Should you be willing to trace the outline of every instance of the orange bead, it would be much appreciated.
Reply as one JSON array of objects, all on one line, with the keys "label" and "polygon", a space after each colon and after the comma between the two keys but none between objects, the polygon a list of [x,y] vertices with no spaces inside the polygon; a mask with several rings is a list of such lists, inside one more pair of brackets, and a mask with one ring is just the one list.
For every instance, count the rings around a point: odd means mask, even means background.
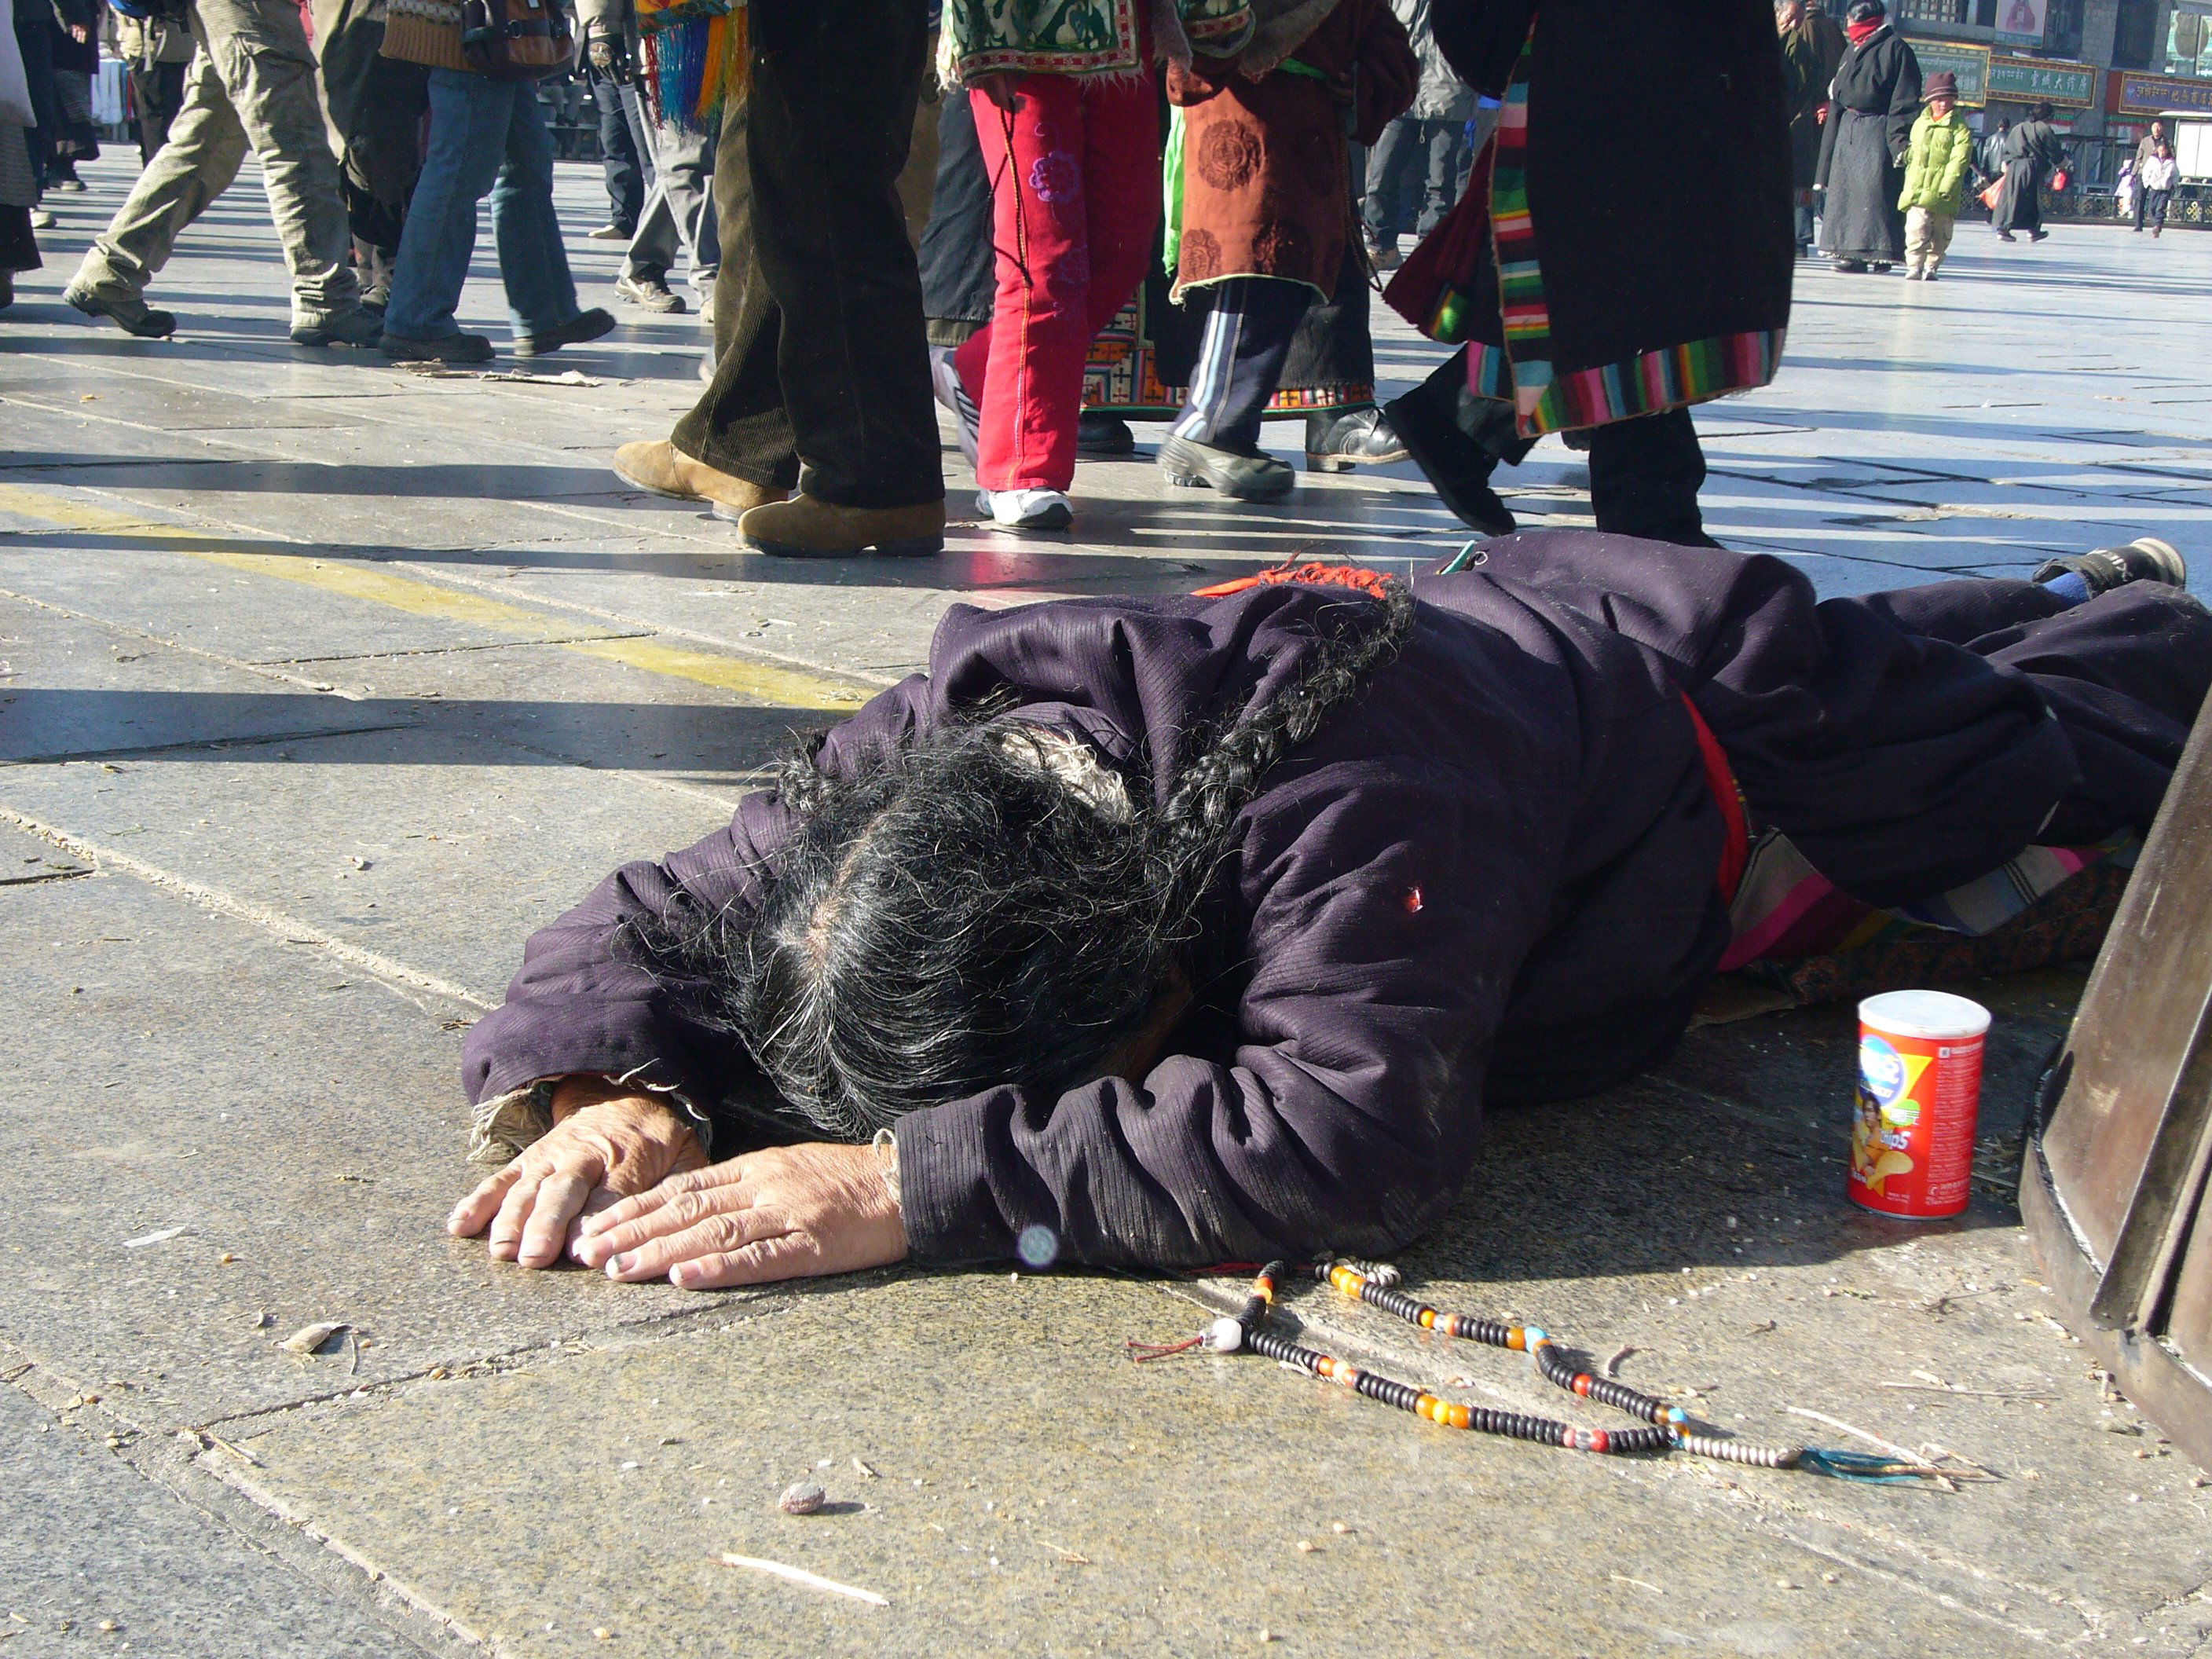
[{"label": "orange bead", "polygon": [[1518,1352],[1524,1349],[1525,1342],[1524,1329],[1519,1327],[1514,1327],[1508,1331],[1506,1346],[1510,1350]]},{"label": "orange bead", "polygon": [[1437,1322],[1437,1314],[1433,1309],[1424,1307],[1421,1310],[1419,1322],[1423,1328],[1433,1329]]},{"label": "orange bead", "polygon": [[1464,1404],[1455,1403],[1449,1406],[1447,1421],[1455,1428],[1466,1430],[1471,1427],[1471,1408]]}]

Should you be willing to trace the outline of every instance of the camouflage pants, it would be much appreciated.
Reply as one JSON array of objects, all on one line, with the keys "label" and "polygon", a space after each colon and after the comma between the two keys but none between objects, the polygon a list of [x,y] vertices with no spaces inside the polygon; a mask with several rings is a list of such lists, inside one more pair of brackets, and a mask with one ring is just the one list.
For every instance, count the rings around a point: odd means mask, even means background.
[{"label": "camouflage pants", "polygon": [[346,210],[316,87],[316,64],[295,6],[288,0],[191,0],[191,19],[197,50],[186,70],[184,100],[162,148],[148,163],[122,209],[88,253],[72,286],[115,296],[137,297],[169,258],[179,234],[235,179],[249,147],[260,160],[264,187],[292,277],[294,325],[318,325],[358,307]]}]

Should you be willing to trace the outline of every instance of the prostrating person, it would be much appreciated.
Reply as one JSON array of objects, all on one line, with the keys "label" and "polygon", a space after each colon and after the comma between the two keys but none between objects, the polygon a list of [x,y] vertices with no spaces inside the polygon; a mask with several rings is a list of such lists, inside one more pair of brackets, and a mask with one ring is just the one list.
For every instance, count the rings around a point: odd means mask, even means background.
[{"label": "prostrating person", "polygon": [[1904,222],[1899,203],[1911,131],[1921,111],[1922,75],[1916,54],[1887,20],[1883,0],[1856,0],[1847,16],[1848,47],[1835,73],[1816,181],[1823,191],[1820,246],[1841,272],[1888,271],[1903,258]]},{"label": "prostrating person", "polygon": [[1463,349],[1385,414],[1448,507],[1486,535],[1510,532],[1515,521],[1489,483],[1500,459],[1516,463],[1546,432],[1586,434],[1593,508],[1599,530],[1694,544],[1707,542],[1697,497],[1706,471],[1689,406],[1768,382],[1779,365],[1794,276],[1790,155],[1773,14],[1764,0],[1718,0],[1688,28],[1674,10],[1631,0],[1440,0],[1432,20],[1438,44],[1465,79],[1498,108],[1498,125],[1459,206],[1395,274],[1385,298],[1425,334]]},{"label": "prostrating person", "polygon": [[722,832],[661,861],[629,864],[529,942],[505,1003],[470,1032],[464,1064],[483,1151],[511,1160],[458,1206],[448,1226],[530,1267],[570,1256],[616,1279],[708,1287],[886,1264],[1025,1259],[1159,1267],[1398,1249],[1442,1218],[1469,1174],[1484,1103],[1552,1101],[1613,1085],[1665,1056],[1736,936],[1730,896],[1750,860],[1780,848],[1868,905],[1910,906],[1996,873],[1985,898],[2025,899],[2005,868],[2033,844],[2091,848],[2150,823],[2212,677],[2212,614],[2172,586],[2171,551],[2143,544],[2073,562],[2074,588],[1978,579],[1824,603],[1786,561],[1553,531],[1492,543],[1482,570],[1399,584],[1345,568],[1272,572],[1212,598],[1095,598],[948,613],[921,673],[800,750]]},{"label": "prostrating person", "polygon": [[1283,376],[1300,320],[1316,300],[1332,300],[1358,236],[1345,137],[1370,144],[1414,97],[1420,72],[1402,24],[1384,0],[1258,0],[1255,38],[1236,58],[1170,67],[1167,95],[1182,112],[1179,175],[1182,182],[1175,301],[1204,294],[1209,309],[1187,401],[1160,447],[1157,464],[1167,480],[1251,501],[1279,498],[1294,485],[1295,471],[1259,447],[1261,422]]}]

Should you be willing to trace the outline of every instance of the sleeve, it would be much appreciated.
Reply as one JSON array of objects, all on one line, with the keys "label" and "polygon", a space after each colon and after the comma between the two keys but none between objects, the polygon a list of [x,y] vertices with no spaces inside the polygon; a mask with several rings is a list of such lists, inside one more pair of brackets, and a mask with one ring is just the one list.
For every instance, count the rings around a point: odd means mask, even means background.
[{"label": "sleeve", "polygon": [[1921,110],[1922,72],[1915,54],[1900,42],[1899,52],[1899,65],[1891,94],[1888,125],[1890,153],[1893,156],[1902,155],[1908,146],[1911,132]]},{"label": "sleeve", "polygon": [[1815,175],[1816,187],[1825,190],[1828,187],[1837,133],[1841,123],[1838,111],[1832,107],[1827,119],[1821,124],[1820,150]]},{"label": "sleeve", "polygon": [[1960,196],[1972,152],[1972,145],[1970,139],[1962,136],[1954,141],[1948,150],[1942,175],[1937,182],[1936,198],[1943,201],[1956,201]]},{"label": "sleeve", "polygon": [[1437,46],[1458,76],[1481,94],[1502,99],[1536,15],[1539,0],[1437,0],[1431,23]]},{"label": "sleeve", "polygon": [[[576,1074],[602,1075],[674,1096],[710,1132],[718,1127],[732,1094],[758,1075],[739,1041],[690,1013],[698,988],[648,970],[622,947],[625,932],[641,921],[669,920],[683,908],[748,929],[789,829],[789,814],[773,792],[745,797],[730,825],[679,853],[617,869],[577,907],[531,936],[503,1006],[475,1025],[464,1048],[464,1081],[483,1134],[486,1111],[545,1080]],[[871,748],[905,736],[921,719],[929,683],[918,676],[882,694],[830,735],[816,761],[826,774],[848,775]]]},{"label": "sleeve", "polygon": [[1431,1226],[1454,1198],[1472,1159],[1482,1080],[1516,973],[1541,926],[1556,836],[1539,832],[1528,796],[1488,781],[1449,789],[1417,777],[1411,763],[1316,799],[1282,851],[1246,846],[1244,892],[1261,885],[1245,938],[1251,976],[1234,1011],[1240,1042],[1227,1064],[1179,1054],[1163,1060],[1139,1082],[1106,1077],[1049,1099],[1006,1088],[908,1116],[896,1128],[908,1233],[917,1258],[957,1261],[1012,1256],[1026,1231],[1045,1228],[1058,1261],[1167,1268],[1339,1249],[1387,1252]]},{"label": "sleeve", "polygon": [[1364,145],[1375,145],[1390,122],[1412,106],[1419,88],[1420,66],[1404,25],[1388,6],[1374,6],[1358,43],[1355,84],[1356,96],[1354,141]]}]

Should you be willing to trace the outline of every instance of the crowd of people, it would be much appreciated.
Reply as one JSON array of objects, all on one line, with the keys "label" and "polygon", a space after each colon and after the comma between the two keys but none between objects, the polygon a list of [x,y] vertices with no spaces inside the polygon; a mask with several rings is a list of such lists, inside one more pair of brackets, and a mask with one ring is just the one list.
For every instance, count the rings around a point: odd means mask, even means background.
[{"label": "crowd of people", "polygon": [[[1550,431],[1586,451],[1600,527],[1698,544],[1703,461],[1688,408],[1770,379],[1779,358],[1796,253],[1933,282],[1969,197],[1995,181],[1996,234],[2041,239],[2040,191],[2064,156],[2046,108],[1977,143],[1948,73],[1926,76],[1879,0],[1850,0],[1840,20],[1811,0],[1735,0],[1693,40],[1606,0],[1069,0],[1041,14],[1012,0],[839,0],[808,9],[621,0],[481,0],[469,29],[458,0],[14,0],[22,109],[0,112],[0,281],[36,265],[44,192],[82,189],[75,164],[98,152],[88,88],[104,36],[125,64],[143,171],[63,290],[76,309],[147,338],[177,327],[147,296],[183,233],[256,152],[293,283],[291,338],[303,346],[374,348],[395,361],[484,362],[495,348],[457,316],[486,198],[515,355],[532,357],[606,335],[615,315],[580,303],[556,211],[542,78],[580,74],[598,116],[609,217],[589,235],[626,244],[614,296],[650,314],[696,312],[713,333],[703,395],[668,437],[623,445],[615,468],[633,486],[706,504],[769,553],[919,552],[939,545],[945,515],[933,401],[952,417],[988,522],[1020,531],[1070,526],[1078,459],[1133,453],[1133,421],[1164,422],[1157,459],[1167,480],[1245,501],[1280,498],[1297,474],[1260,442],[1263,421],[1302,420],[1310,470],[1413,460],[1461,520],[1491,535],[1515,524],[1490,479]],[[1370,306],[1377,295],[1453,354],[1414,392],[1378,407]],[[2155,127],[2126,174],[2136,227],[2160,234],[2175,177],[2171,144]],[[842,55],[837,27],[871,44],[865,65]]]}]

